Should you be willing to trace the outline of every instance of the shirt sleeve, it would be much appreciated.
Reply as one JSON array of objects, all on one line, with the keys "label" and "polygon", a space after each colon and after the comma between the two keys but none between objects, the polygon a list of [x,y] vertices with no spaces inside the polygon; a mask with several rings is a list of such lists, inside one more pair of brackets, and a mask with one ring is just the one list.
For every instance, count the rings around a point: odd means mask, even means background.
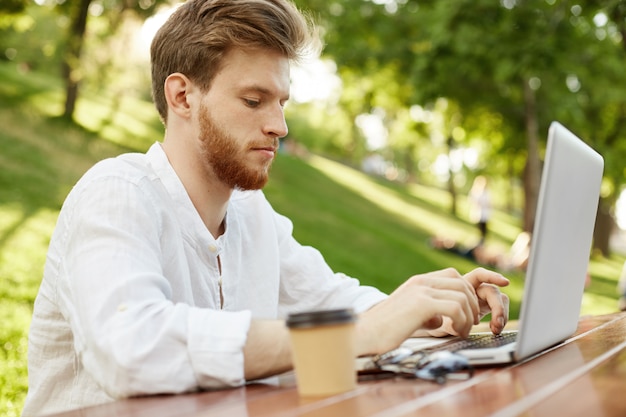
[{"label": "shirt sleeve", "polygon": [[284,317],[291,312],[311,310],[341,308],[352,307],[356,313],[360,313],[370,308],[388,296],[374,287],[362,285],[356,278],[350,277],[343,273],[334,272],[317,249],[309,246],[302,245],[292,236],[293,228],[292,222],[287,218],[275,212],[275,222],[279,239],[281,270],[281,286],[279,316]]},{"label": "shirt sleeve", "polygon": [[91,180],[89,186],[75,189],[60,221],[65,223],[59,269],[58,303],[72,330],[75,348],[84,367],[107,393],[115,398],[158,393],[176,393],[205,388],[236,386],[244,383],[243,364],[243,349],[251,319],[249,311],[229,312],[194,307],[186,303],[174,302],[169,280],[177,277],[165,277],[162,268],[164,241],[167,237],[161,236],[162,220],[158,209],[160,202],[148,191],[152,185],[140,181],[151,181],[146,177],[136,183],[110,176]]}]

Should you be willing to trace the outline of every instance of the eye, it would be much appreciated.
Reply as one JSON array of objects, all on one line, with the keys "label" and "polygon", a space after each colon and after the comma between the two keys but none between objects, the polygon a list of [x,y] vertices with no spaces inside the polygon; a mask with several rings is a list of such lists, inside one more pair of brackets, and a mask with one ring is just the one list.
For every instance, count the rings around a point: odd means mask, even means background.
[{"label": "eye", "polygon": [[260,105],[260,101],[256,99],[243,98],[245,105],[251,108],[255,108],[259,106]]}]

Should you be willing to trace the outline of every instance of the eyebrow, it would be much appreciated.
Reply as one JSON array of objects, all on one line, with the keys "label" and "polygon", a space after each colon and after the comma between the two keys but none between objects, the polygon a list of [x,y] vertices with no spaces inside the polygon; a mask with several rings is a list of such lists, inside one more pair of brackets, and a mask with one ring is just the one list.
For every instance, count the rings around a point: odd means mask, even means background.
[{"label": "eyebrow", "polygon": [[[243,86],[238,89],[242,92],[241,93],[250,91],[257,92],[263,95],[268,96],[273,96],[275,95],[273,91],[265,87],[261,86],[257,84],[253,84],[251,85]],[[289,100],[290,96],[288,93],[287,95],[279,97],[282,99],[285,100]]]}]

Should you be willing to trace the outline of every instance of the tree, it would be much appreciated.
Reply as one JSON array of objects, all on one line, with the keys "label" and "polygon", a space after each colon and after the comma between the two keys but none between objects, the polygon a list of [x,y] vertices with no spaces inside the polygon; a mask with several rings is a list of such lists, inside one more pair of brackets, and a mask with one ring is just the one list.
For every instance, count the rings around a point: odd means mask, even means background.
[{"label": "tree", "polygon": [[71,12],[71,22],[68,38],[67,45],[62,64],[61,72],[65,81],[66,89],[66,95],[64,109],[63,118],[71,120],[75,109],[75,105],[78,95],[78,88],[80,80],[80,60],[87,23],[89,7],[93,0],[79,0]]},{"label": "tree", "polygon": [[14,14],[18,14],[23,12],[28,4],[28,0],[4,0],[0,5],[0,16],[4,14],[10,15]]},{"label": "tree", "polygon": [[66,93],[63,118],[72,120],[79,91],[79,86],[83,76],[81,72],[81,59],[89,18],[89,13],[92,5],[98,4],[101,8],[102,12],[109,21],[109,36],[113,36],[116,32],[125,16],[130,13],[141,19],[145,19],[153,14],[159,6],[169,2],[167,0],[81,0],[77,2],[58,2],[57,7],[61,13],[70,17],[71,21],[67,37],[67,44],[62,66],[62,75],[65,81]]},{"label": "tree", "polygon": [[[557,118],[606,155],[608,176],[615,190],[623,180],[612,167],[614,160],[623,160],[626,154],[612,139],[625,135],[621,122],[626,101],[624,79],[620,74],[625,54],[616,50],[616,43],[623,43],[625,5],[616,0],[599,4],[595,1],[569,2],[548,2],[540,0],[514,0],[498,2],[487,0],[385,1],[337,0],[325,6],[317,0],[306,3],[317,12],[326,31],[327,54],[337,61],[340,70],[346,66],[367,79],[382,68],[392,67],[397,71],[392,79],[409,98],[403,103],[407,107],[416,104],[426,105],[443,96],[458,103],[464,115],[483,111],[502,116],[505,138],[491,153],[494,157],[509,160],[517,175],[523,178],[525,192],[524,229],[532,230],[541,169],[540,160],[549,123]],[[522,156],[526,162],[523,168],[517,167],[515,155]],[[609,17],[609,23],[601,24],[601,16]],[[464,117],[463,125],[470,123],[469,117]]]}]

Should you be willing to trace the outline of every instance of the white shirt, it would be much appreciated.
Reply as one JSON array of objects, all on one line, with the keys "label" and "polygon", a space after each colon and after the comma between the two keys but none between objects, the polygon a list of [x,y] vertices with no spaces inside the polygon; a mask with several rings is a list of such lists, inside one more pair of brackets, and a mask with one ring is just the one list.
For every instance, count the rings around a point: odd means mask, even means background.
[{"label": "white shirt", "polygon": [[[234,192],[227,210],[225,233],[216,240],[207,230],[158,142],[145,154],[128,154],[99,162],[77,183],[64,204],[51,240],[41,286],[35,304],[29,339],[29,389],[23,415],[51,413],[142,394],[171,393],[243,385],[243,349],[251,319],[283,319],[289,312],[346,307],[362,312],[386,297],[374,288],[359,285],[357,280],[332,271],[317,250],[294,241],[291,221],[274,211],[261,191]],[[224,305],[220,305],[220,278]]]}]

